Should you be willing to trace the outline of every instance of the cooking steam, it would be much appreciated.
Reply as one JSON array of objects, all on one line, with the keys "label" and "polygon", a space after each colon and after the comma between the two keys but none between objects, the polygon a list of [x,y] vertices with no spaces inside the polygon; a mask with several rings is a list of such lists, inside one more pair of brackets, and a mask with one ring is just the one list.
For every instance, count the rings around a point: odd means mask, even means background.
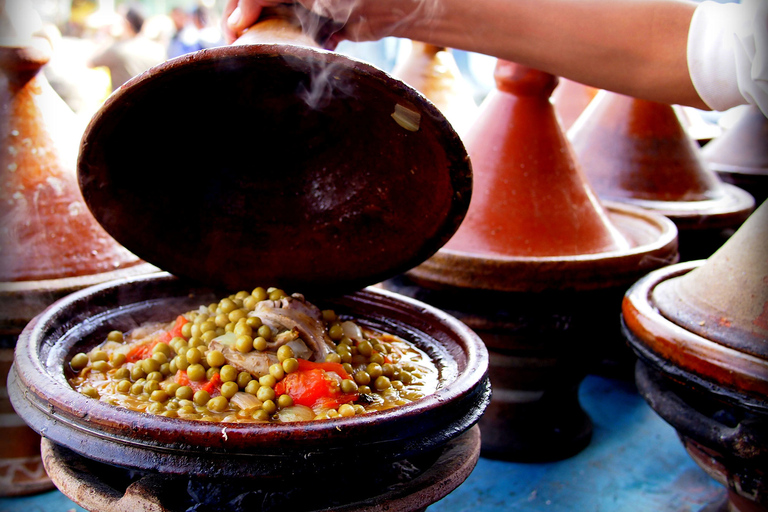
[{"label": "cooking steam", "polygon": [[[354,41],[368,41],[380,38],[366,22],[364,17],[357,13],[358,0],[317,0],[312,3],[310,12],[299,8],[297,14],[304,32],[310,35],[323,46],[335,48],[335,43],[327,44],[334,33],[344,29],[345,37]],[[325,107],[336,94],[351,96],[353,92],[353,84],[344,83],[339,72],[344,64],[334,62],[315,65],[311,72],[311,80],[308,87],[303,87],[298,93],[308,106],[313,109]],[[413,0],[414,8],[410,13],[397,12],[395,17],[398,21],[387,28],[386,32],[391,32],[401,25],[417,19],[422,21],[434,17],[440,8],[439,0]]]}]

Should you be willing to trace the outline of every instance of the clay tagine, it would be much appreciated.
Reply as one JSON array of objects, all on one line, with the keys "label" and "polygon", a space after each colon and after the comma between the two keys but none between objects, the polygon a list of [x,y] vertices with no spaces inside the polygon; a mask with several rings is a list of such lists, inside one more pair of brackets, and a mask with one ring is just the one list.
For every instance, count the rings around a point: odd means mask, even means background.
[{"label": "clay tagine", "polygon": [[623,310],[624,331],[627,339],[640,358],[637,370],[638,388],[654,410],[676,429],[688,453],[711,476],[726,487],[727,495],[720,503],[705,510],[752,512],[768,510],[768,484],[765,473],[768,462],[768,320],[766,313],[768,298],[768,203],[764,203],[719,250],[706,260],[681,263],[651,273],[632,286],[624,297]]},{"label": "clay tagine", "polygon": [[737,186],[751,193],[758,205],[768,199],[768,120],[762,112],[755,106],[750,106],[746,110],[733,125],[702,148],[702,157],[707,164],[723,181]]},{"label": "clay tagine", "polygon": [[753,197],[740,188],[723,182],[703,161],[700,148],[686,132],[671,105],[637,99],[607,91],[600,91],[587,113],[568,132],[569,139],[590,183],[601,198],[642,207],[666,216],[678,227],[681,259],[686,260],[705,258],[714,252],[750,214],[755,205]]},{"label": "clay tagine", "polygon": [[560,77],[559,82],[552,95],[552,101],[560,121],[561,128],[567,132],[580,116],[598,93],[599,89]]},{"label": "clay tagine", "polygon": [[[254,493],[234,510],[247,510],[250,500],[269,494],[287,510],[354,509],[357,504],[399,493],[398,510],[421,510],[461,484],[479,457],[479,437],[471,431],[490,400],[487,352],[481,340],[461,322],[426,304],[367,286],[401,272],[430,256],[451,237],[467,211],[471,190],[471,169],[464,145],[445,117],[417,91],[370,65],[307,44],[247,43],[241,39],[236,45],[205,50],[171,60],[129,81],[110,97],[85,130],[78,163],[79,180],[85,201],[108,232],[138,255],[171,273],[120,280],[79,291],[59,300],[29,324],[19,338],[8,390],[22,418],[47,440],[46,464],[60,489],[83,506],[101,510],[135,510],[139,503],[159,503],[159,510],[175,510],[180,498],[163,490],[183,489],[182,502],[220,507],[239,496]],[[405,406],[337,421],[222,425],[142,414],[88,399],[70,387],[61,369],[71,356],[98,343],[108,331],[179,313],[235,290],[252,288],[257,283],[295,290],[364,324],[404,337],[424,349],[441,369],[438,392]],[[357,460],[378,476],[372,487],[345,484],[340,469]],[[270,13],[268,27],[303,33],[291,17],[281,22]],[[339,485],[358,491],[318,497],[317,486]],[[205,143],[189,149],[189,129],[206,135]],[[452,475],[438,470],[452,456]],[[259,35],[259,23],[247,32],[248,38]],[[105,506],[103,490],[116,503]],[[99,490],[83,497],[82,488]],[[400,479],[399,491],[389,486]]]},{"label": "clay tagine", "polygon": [[398,62],[393,70],[392,75],[408,84],[423,94],[438,107],[443,114],[451,121],[455,129],[461,134],[472,124],[477,113],[478,107],[474,99],[469,85],[462,75],[450,49],[417,41],[411,41],[411,50],[404,59]]},{"label": "clay tagine", "polygon": [[385,287],[433,304],[459,318],[480,335],[491,353],[490,374],[494,392],[491,404],[480,422],[484,456],[523,461],[559,460],[577,453],[590,442],[592,423],[579,404],[578,391],[581,380],[605,355],[623,352],[618,320],[621,300],[626,287],[650,270],[677,261],[676,228],[666,217],[628,206],[602,204],[589,186],[558,123],[550,98],[558,78],[511,62],[498,61],[495,72],[497,88],[484,101],[477,119],[464,138],[476,173],[473,197],[466,218],[453,238],[431,258],[402,276],[384,283]]},{"label": "clay tagine", "polygon": [[[0,123],[0,204],[0,348],[0,413],[5,419],[0,429],[0,496],[31,494],[53,487],[44,470],[39,450],[40,438],[15,414],[4,390],[17,336],[26,323],[56,299],[83,287],[123,276],[156,271],[114,241],[93,218],[81,196],[76,177],[75,162],[82,128],[75,115],[55,92],[40,71],[52,55],[52,46],[46,38],[30,34],[19,34],[6,30],[0,43],[0,98],[4,115]],[[0,25],[6,28],[25,24],[9,25],[8,12],[3,8]],[[35,18],[32,12],[25,20],[31,23]]]}]

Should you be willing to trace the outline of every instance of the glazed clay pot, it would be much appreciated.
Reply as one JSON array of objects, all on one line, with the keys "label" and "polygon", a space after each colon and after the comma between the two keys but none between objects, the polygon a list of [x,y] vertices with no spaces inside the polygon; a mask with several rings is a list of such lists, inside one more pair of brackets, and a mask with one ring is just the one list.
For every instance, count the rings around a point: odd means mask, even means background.
[{"label": "glazed clay pot", "polygon": [[699,147],[684,130],[672,106],[633,98],[601,90],[588,111],[568,132],[569,139],[590,183],[601,198],[639,206],[667,216],[675,222],[679,232],[681,258],[685,260],[704,258],[713,253],[748,216],[754,208],[754,199],[744,190],[723,182],[703,161]]},{"label": "glazed clay pot", "polygon": [[562,129],[567,132],[580,116],[598,93],[599,89],[589,86],[567,79],[561,77],[557,86],[552,95],[552,100]]},{"label": "glazed clay pot", "polygon": [[764,469],[768,466],[768,364],[768,324],[764,307],[768,302],[768,204],[763,204],[721,248],[706,260],[678,264],[651,273],[632,286],[626,294],[623,305],[624,333],[641,360],[637,372],[638,388],[656,412],[676,429],[690,455],[707,473],[725,486],[729,492],[721,510],[756,511],[768,510],[768,485]]},{"label": "glazed clay pot", "polygon": [[413,40],[410,53],[403,60],[399,61],[392,71],[392,75],[410,85],[423,94],[438,107],[443,114],[448,118],[459,133],[464,133],[474,120],[478,109],[469,86],[462,75],[450,49]]},{"label": "glazed clay pot", "polygon": [[[125,468],[163,480],[198,478],[211,487],[237,482],[247,486],[266,486],[278,491],[314,489],[320,479],[327,485],[347,477],[357,481],[357,475],[344,476],[349,467],[363,464],[372,475],[383,473],[405,460],[437,453],[475,424],[489,401],[490,387],[487,376],[487,353],[480,339],[462,323],[433,307],[380,290],[369,289],[338,297],[307,297],[320,308],[332,308],[340,314],[352,316],[362,325],[389,332],[409,340],[427,352],[440,370],[438,391],[420,400],[392,409],[338,420],[263,424],[226,424],[183,420],[131,411],[87,398],[70,387],[63,369],[73,354],[90,349],[114,329],[126,330],[144,322],[163,320],[216,299],[222,292],[199,286],[163,273],[90,287],[58,301],[29,324],[19,338],[14,365],[8,382],[11,398],[20,415],[45,438],[89,460]],[[307,502],[322,503],[327,500],[363,499],[370,490],[358,485],[359,493],[322,498],[313,493],[295,497],[291,510],[306,509]]]},{"label": "glazed clay pot", "polygon": [[631,207],[601,204],[585,179],[560,127],[549,98],[557,80],[554,76],[501,60],[496,67],[497,89],[487,96],[477,120],[464,138],[476,172],[472,202],[464,222],[451,240],[431,258],[399,278],[385,282],[385,287],[430,303],[459,318],[479,334],[490,351],[490,373],[495,395],[480,423],[484,456],[513,460],[536,461],[566,458],[585,448],[591,438],[592,424],[578,402],[578,388],[583,377],[605,357],[621,372],[631,354],[624,353],[617,319],[621,298],[627,286],[652,269],[677,261],[677,231],[669,219]]},{"label": "glazed clay pot", "polygon": [[[382,478],[411,461],[426,475],[450,444],[476,423],[490,399],[486,348],[468,327],[435,308],[387,293],[361,288],[404,271],[431,255],[450,238],[465,215],[471,191],[471,170],[465,148],[445,117],[418,92],[373,67],[315,47],[302,38],[297,44],[256,42],[263,35],[256,24],[233,46],[205,50],[166,62],[129,81],[113,94],[91,121],[84,135],[78,163],[79,182],[87,205],[107,231],[135,253],[172,273],[118,281],[76,292],[58,301],[27,325],[19,340],[9,384],[14,405],[28,424],[62,450],[50,450],[49,467],[61,468],[71,459],[119,466],[121,475],[138,473],[146,486],[159,491],[151,500],[160,500],[164,481],[185,489],[191,477],[211,493],[209,506],[225,507],[233,490],[273,486],[287,510],[339,507],[381,495],[386,489],[353,485],[360,492],[317,498],[316,486],[336,486],[344,469],[361,464]],[[234,425],[194,422],[137,413],[91,400],[71,389],[62,372],[69,357],[96,344],[111,329],[126,330],[142,322],[169,318],[231,290],[252,289],[258,283],[302,292],[319,304],[412,341],[429,353],[441,370],[438,392],[403,407],[336,421]],[[469,436],[470,449],[462,451],[455,478],[441,479],[441,488],[406,502],[401,510],[419,510],[460,483],[477,460],[476,437]],[[298,27],[271,12],[263,23],[287,42]],[[77,494],[82,482],[62,481],[61,488],[85,507],[86,500]],[[183,151],[200,132],[206,134],[205,144]],[[203,98],[212,98],[206,108],[191,110]]]},{"label": "glazed clay pot", "polygon": [[0,217],[2,221],[0,232],[0,380],[3,390],[0,394],[0,434],[0,496],[28,494],[53,488],[40,459],[39,438],[14,412],[4,390],[17,336],[26,323],[56,299],[86,286],[123,276],[156,270],[116,243],[93,218],[80,194],[75,171],[76,154],[82,129],[74,114],[53,90],[40,71],[51,55],[51,43],[40,37],[28,37],[18,41],[18,46],[0,46],[0,65],[3,73],[0,79],[0,97],[3,113],[0,129]]},{"label": "glazed clay pot", "polygon": [[749,106],[736,123],[706,145],[702,150],[702,157],[709,167],[724,181],[744,189],[753,195],[758,205],[763,203],[768,197],[768,143],[768,120],[756,106]]}]

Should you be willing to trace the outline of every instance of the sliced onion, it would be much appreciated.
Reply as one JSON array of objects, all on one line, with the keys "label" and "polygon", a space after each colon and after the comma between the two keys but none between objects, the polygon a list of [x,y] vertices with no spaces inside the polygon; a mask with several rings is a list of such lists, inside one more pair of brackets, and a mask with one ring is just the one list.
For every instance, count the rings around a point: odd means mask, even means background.
[{"label": "sliced onion", "polygon": [[213,340],[228,346],[234,346],[237,339],[237,335],[233,332],[226,332],[226,333],[213,339]]},{"label": "sliced onion", "polygon": [[363,341],[363,335],[362,331],[358,325],[353,322],[349,321],[344,321],[341,325],[344,335],[355,341]]},{"label": "sliced onion", "polygon": [[234,404],[242,410],[247,410],[255,408],[260,408],[263,404],[263,402],[250,393],[242,392],[238,391],[230,399],[230,403]]},{"label": "sliced onion", "polygon": [[315,415],[314,411],[309,407],[302,405],[293,405],[293,406],[282,408],[277,414],[278,419],[283,422],[310,421],[314,419]]},{"label": "sliced onion", "polygon": [[293,350],[295,357],[304,359],[309,360],[312,356],[313,352],[307,346],[301,338],[296,339],[291,341],[285,344]]}]

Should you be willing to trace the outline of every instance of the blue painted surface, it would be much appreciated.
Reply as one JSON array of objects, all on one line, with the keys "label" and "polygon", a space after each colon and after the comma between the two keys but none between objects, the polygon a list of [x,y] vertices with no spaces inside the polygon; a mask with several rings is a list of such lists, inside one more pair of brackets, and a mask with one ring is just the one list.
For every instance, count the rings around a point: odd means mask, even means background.
[{"label": "blue painted surface", "polygon": [[[594,422],[593,440],[584,451],[567,460],[543,464],[512,463],[481,458],[470,477],[451,494],[428,508],[428,512],[500,511],[539,512],[694,512],[718,498],[724,489],[702,471],[687,455],[674,430],[654,413],[629,382],[590,375],[583,383],[580,391],[582,403]],[[0,512],[80,512],[84,510],[56,491],[29,497],[0,499]]]}]

